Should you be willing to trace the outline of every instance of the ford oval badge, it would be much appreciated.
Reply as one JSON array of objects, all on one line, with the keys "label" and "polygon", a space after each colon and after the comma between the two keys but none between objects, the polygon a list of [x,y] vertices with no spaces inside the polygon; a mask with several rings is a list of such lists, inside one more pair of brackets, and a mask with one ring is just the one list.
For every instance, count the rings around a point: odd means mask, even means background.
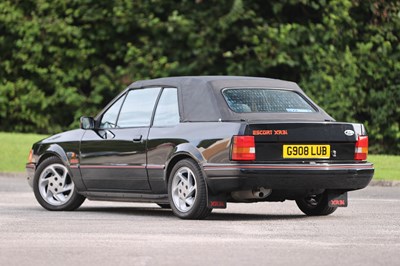
[{"label": "ford oval badge", "polygon": [[344,133],[346,136],[353,136],[354,135],[354,131],[352,130],[345,130]]}]

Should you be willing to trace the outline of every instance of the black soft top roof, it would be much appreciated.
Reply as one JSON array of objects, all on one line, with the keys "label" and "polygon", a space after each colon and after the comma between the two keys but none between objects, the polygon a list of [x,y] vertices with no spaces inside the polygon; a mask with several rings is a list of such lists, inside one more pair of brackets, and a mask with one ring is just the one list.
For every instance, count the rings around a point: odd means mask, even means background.
[{"label": "black soft top roof", "polygon": [[[276,120],[274,121],[284,120],[315,121],[334,120],[307,97],[297,84],[293,82],[267,78],[231,76],[187,76],[185,77],[172,77],[138,81],[131,84],[128,88],[141,88],[153,86],[170,87],[178,88],[178,92],[180,105],[181,122],[221,121],[242,120],[253,121]],[[292,90],[296,91],[302,95],[319,110],[315,113],[234,113],[228,106],[221,92],[223,88],[262,88]]]}]

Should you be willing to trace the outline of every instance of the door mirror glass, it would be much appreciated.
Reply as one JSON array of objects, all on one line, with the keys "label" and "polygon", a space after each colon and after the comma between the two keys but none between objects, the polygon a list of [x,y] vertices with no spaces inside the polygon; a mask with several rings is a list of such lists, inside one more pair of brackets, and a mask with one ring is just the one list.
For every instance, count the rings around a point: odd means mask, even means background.
[{"label": "door mirror glass", "polygon": [[95,127],[95,122],[93,117],[81,117],[80,120],[80,128],[83,129],[94,129]]}]

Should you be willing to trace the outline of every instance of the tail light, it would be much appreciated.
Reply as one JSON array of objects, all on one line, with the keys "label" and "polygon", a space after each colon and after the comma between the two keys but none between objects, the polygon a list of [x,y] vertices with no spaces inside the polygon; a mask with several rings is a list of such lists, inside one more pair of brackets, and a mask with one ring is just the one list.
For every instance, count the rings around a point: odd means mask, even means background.
[{"label": "tail light", "polygon": [[358,139],[355,146],[355,152],[354,159],[357,160],[367,160],[368,150],[368,136],[358,136]]},{"label": "tail light", "polygon": [[237,161],[250,161],[255,160],[255,143],[254,136],[233,136],[232,145],[232,151],[231,156],[232,160]]}]

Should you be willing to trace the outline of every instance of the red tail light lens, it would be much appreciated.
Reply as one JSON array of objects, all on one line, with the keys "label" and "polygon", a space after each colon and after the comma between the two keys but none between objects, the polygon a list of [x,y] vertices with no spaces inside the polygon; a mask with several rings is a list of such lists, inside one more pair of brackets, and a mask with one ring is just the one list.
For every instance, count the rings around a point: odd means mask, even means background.
[{"label": "red tail light lens", "polygon": [[254,136],[234,136],[232,142],[232,151],[231,156],[232,160],[237,161],[250,161],[255,160],[255,143]]},{"label": "red tail light lens", "polygon": [[355,152],[354,159],[357,160],[367,160],[368,150],[368,136],[359,136],[355,146]]}]

